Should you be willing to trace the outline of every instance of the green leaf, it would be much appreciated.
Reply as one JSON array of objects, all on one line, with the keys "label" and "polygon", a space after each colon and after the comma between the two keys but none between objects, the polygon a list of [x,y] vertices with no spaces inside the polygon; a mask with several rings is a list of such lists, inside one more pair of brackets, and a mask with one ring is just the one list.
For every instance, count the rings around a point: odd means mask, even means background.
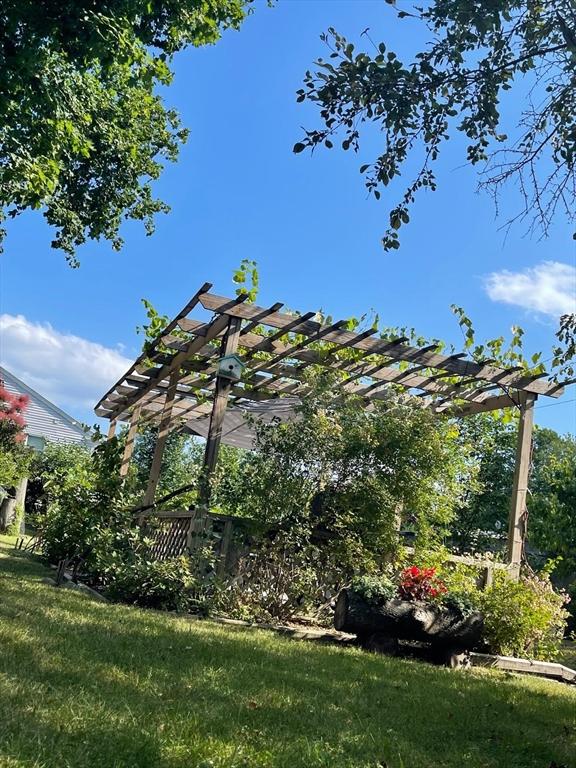
[{"label": "green leaf", "polygon": [[299,142],[294,145],[293,149],[293,153],[300,153],[306,149],[306,145],[302,143]]}]

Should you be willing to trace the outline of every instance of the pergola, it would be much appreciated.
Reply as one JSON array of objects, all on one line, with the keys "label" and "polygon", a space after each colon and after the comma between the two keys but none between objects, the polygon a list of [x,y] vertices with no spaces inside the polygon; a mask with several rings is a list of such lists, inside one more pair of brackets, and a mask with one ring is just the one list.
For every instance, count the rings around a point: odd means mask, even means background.
[{"label": "pergola", "polygon": [[[315,312],[300,314],[283,311],[281,302],[266,308],[248,302],[245,294],[232,299],[211,293],[212,284],[205,283],[144,353],[138,357],[121,379],[104,395],[95,408],[96,415],[110,420],[109,437],[113,436],[117,422],[130,422],[121,470],[122,477],[127,474],[138,427],[147,423],[159,426],[144,506],[153,506],[166,439],[172,430],[184,428],[206,437],[203,480],[199,492],[200,507],[208,508],[210,497],[209,475],[214,470],[221,440],[234,444],[234,434],[240,427],[246,410],[281,417],[307,390],[306,367],[319,366],[339,374],[334,394],[354,393],[365,408],[388,397],[390,385],[398,386],[424,407],[456,417],[507,408],[518,408],[520,415],[516,462],[508,534],[508,562],[517,569],[522,558],[533,424],[534,404],[539,396],[560,397],[564,388],[543,375],[529,375],[520,367],[502,369],[489,360],[471,361],[465,353],[439,354],[437,344],[421,347],[412,346],[407,338],[381,339],[374,327],[358,333],[347,330],[348,321],[320,322]],[[206,321],[189,317],[193,309],[200,307],[212,314]],[[236,425],[226,430],[225,423],[231,419]]]}]

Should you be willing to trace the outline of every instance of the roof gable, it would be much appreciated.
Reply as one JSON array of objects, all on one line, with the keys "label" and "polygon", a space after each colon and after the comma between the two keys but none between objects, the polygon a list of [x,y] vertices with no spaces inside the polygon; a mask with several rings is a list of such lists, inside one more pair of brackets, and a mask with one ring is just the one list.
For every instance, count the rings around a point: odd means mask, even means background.
[{"label": "roof gable", "polygon": [[26,416],[26,434],[44,437],[48,440],[56,441],[61,440],[68,442],[89,442],[89,438],[82,424],[21,380],[5,368],[0,365],[0,380],[4,382],[7,388],[11,388],[21,394],[25,394],[30,397],[31,405]]}]

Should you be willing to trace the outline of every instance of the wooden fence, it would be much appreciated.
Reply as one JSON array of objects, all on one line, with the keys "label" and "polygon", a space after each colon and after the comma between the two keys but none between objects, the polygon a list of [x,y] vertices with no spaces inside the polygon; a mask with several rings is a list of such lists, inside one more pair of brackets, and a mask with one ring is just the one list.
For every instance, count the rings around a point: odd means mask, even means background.
[{"label": "wooden fence", "polygon": [[152,539],[151,554],[154,559],[163,560],[182,555],[188,552],[193,553],[205,546],[210,547],[216,560],[218,574],[222,575],[227,572],[239,556],[239,542],[234,542],[234,531],[242,531],[246,526],[247,521],[233,516],[202,512],[197,510],[170,510],[168,511],[157,511],[145,515],[142,523],[145,527],[148,538]]},{"label": "wooden fence", "polygon": [[[251,520],[223,514],[207,513],[197,510],[169,510],[147,513],[139,519],[146,529],[147,536],[152,539],[151,554],[154,559],[163,560],[189,553],[193,554],[204,547],[210,547],[216,562],[216,570],[219,576],[233,571],[242,553],[247,551],[249,542],[254,540],[248,533]],[[479,568],[478,587],[482,589],[492,584],[495,570],[501,569],[510,572],[511,565],[493,560],[451,554],[446,557],[446,562],[470,565]],[[414,553],[413,547],[407,546],[405,552]]]}]

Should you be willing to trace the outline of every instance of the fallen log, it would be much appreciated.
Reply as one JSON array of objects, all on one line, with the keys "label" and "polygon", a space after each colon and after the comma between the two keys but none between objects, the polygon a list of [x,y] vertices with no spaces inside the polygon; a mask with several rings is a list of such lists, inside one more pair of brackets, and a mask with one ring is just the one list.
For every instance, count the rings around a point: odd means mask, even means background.
[{"label": "fallen log", "polygon": [[483,616],[479,613],[464,615],[458,609],[426,602],[391,599],[384,602],[370,601],[352,589],[345,589],[339,594],[334,615],[334,625],[337,630],[354,634],[363,639],[379,634],[406,640],[411,640],[466,649],[474,647],[480,640],[483,628]]}]

